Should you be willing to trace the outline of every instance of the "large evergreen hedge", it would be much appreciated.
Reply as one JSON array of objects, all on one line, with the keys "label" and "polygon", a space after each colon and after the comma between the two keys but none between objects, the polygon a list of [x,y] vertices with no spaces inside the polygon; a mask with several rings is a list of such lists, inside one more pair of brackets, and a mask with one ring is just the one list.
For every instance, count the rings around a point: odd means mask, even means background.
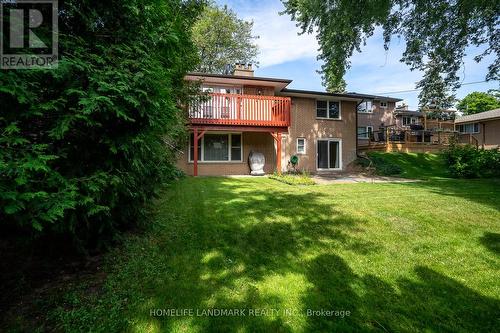
[{"label": "large evergreen hedge", "polygon": [[135,222],[161,183],[175,172],[173,144],[182,138],[185,130],[183,114],[178,107],[184,90],[183,76],[196,65],[196,53],[190,39],[190,27],[203,6],[199,1],[163,0],[106,1],[59,1],[59,43],[60,61],[57,69],[33,70],[0,70],[0,228],[15,226],[31,234],[50,233],[66,233],[85,246],[93,246],[106,235],[113,235],[117,228]]}]

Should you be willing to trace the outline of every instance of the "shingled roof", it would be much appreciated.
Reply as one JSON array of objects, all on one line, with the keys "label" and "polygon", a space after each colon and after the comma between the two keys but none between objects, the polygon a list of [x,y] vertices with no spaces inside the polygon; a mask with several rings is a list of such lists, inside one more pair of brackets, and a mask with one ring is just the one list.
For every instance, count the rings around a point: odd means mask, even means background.
[{"label": "shingled roof", "polygon": [[492,110],[464,116],[460,117],[455,118],[455,123],[465,123],[483,121],[487,120],[500,119],[500,108]]}]

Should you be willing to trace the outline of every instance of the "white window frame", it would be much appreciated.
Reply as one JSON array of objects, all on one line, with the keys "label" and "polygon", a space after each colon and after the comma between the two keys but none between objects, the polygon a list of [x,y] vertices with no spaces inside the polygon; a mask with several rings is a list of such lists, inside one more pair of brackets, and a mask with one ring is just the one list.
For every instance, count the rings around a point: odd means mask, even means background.
[{"label": "white window frame", "polygon": [[[402,116],[402,125],[405,126],[409,126],[415,124],[419,123],[418,122],[418,118],[414,116]],[[410,123],[408,124],[404,124],[404,118],[408,118],[410,119]]]},{"label": "white window frame", "polygon": [[[316,170],[319,171],[341,171],[343,166],[342,149],[342,139],[340,138],[317,138],[315,142],[316,150],[316,154],[315,158],[316,162]],[[319,168],[318,165],[318,141],[338,142],[339,144],[338,154],[339,156],[339,167],[337,168]],[[328,148],[328,162],[330,159],[330,151]]]},{"label": "white window frame", "polygon": [[[342,120],[342,109],[341,104],[342,104],[340,100],[330,100],[320,99],[316,99],[315,102],[315,113],[316,119],[327,120]],[[318,117],[317,114],[317,103],[318,101],[322,101],[327,102],[327,117]],[[329,115],[330,102],[333,102],[338,103],[339,107],[339,117],[337,118],[330,118]]]},{"label": "white window frame", "polygon": [[361,137],[360,138],[359,133],[357,137],[359,139],[368,139],[370,138],[368,134],[371,132],[372,134],[373,132],[373,126],[359,126],[356,128],[365,128],[365,136]]},{"label": "white window frame", "polygon": [[[211,85],[212,84],[207,84],[202,86],[202,91],[211,93],[213,92],[218,93],[222,92],[219,90],[224,89],[228,89],[230,90],[230,94],[242,94],[243,90],[242,86],[234,85],[215,84]],[[228,93],[224,91],[221,93],[223,93]]]},{"label": "white window frame", "polygon": [[[306,138],[302,137],[298,137],[296,140],[296,154],[300,154],[301,155],[306,154],[306,149],[307,151],[306,144]],[[303,140],[303,151],[299,151],[299,140]]]},{"label": "white window frame", "polygon": [[388,106],[388,102],[386,101],[380,101],[380,108],[387,108]]},{"label": "white window frame", "polygon": [[[226,164],[235,163],[242,163],[244,159],[243,145],[243,136],[242,132],[208,132],[199,140],[199,144],[201,148],[201,157],[198,163],[228,163]],[[207,161],[204,160],[204,140],[206,134],[224,134],[228,135],[228,160],[212,161],[213,160]],[[235,134],[241,136],[240,144],[240,148],[241,154],[240,160],[231,160],[232,136]],[[188,151],[187,155],[188,163],[190,164],[194,163],[194,155],[191,159],[191,150],[190,148],[192,143],[191,138],[192,133],[189,134]]]},{"label": "white window frame", "polygon": [[369,108],[365,108],[366,111],[360,111],[358,110],[358,106],[357,104],[356,109],[357,113],[364,114],[369,114],[373,113],[373,100],[365,100],[360,103],[360,104],[365,103],[371,102],[371,107],[368,109]]},{"label": "white window frame", "polygon": [[[459,124],[458,126],[460,135],[461,134],[476,134],[480,133],[480,129],[481,127],[479,122],[474,122],[473,123],[469,123]],[[472,125],[472,132],[462,131],[460,131],[461,126],[463,126],[465,128],[466,125]],[[474,131],[476,130],[474,129],[476,124],[477,124],[477,127],[478,131]]]}]

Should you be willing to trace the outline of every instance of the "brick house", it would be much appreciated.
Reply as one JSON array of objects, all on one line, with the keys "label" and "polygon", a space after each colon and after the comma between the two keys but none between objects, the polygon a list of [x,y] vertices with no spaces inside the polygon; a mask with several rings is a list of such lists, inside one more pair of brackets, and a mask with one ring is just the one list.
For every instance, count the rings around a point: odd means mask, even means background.
[{"label": "brick house", "polygon": [[394,112],[396,108],[396,102],[401,101],[401,99],[386,97],[366,96],[361,103],[359,103],[357,107],[358,119],[357,131],[358,135],[358,140],[360,144],[365,144],[373,134],[384,130],[382,129],[388,126],[392,126],[396,124],[396,119],[394,116]]},{"label": "brick house", "polygon": [[[249,174],[248,157],[251,151],[263,153],[265,157],[265,173],[271,173],[277,170],[286,171],[291,156],[296,155],[299,160],[297,168],[312,173],[337,172],[344,170],[357,157],[357,126],[358,106],[365,100],[380,100],[378,96],[350,93],[340,94],[290,89],[285,88],[293,81],[286,79],[255,77],[251,66],[237,65],[233,75],[190,73],[185,80],[199,81],[207,97],[189,106],[187,111],[190,134],[189,141],[178,160],[177,166],[188,175],[240,175]],[[385,98],[388,102],[393,104],[395,99]]]}]

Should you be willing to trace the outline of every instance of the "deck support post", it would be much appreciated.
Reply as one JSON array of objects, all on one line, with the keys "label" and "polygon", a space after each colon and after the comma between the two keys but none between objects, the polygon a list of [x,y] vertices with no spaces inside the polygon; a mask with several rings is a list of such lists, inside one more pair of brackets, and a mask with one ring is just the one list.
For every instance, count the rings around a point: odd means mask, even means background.
[{"label": "deck support post", "polygon": [[194,145],[193,170],[193,176],[195,176],[195,178],[198,174],[198,129],[195,128],[193,134]]},{"label": "deck support post", "polygon": [[205,130],[201,131],[198,135],[198,129],[194,127],[193,134],[194,144],[193,163],[193,176],[197,177],[198,173],[198,145],[199,139],[201,139],[205,133],[206,132]]},{"label": "deck support post", "polygon": [[271,136],[273,137],[276,142],[276,167],[278,174],[281,174],[282,173],[281,166],[281,150],[282,140],[282,136],[281,132],[275,132],[277,133],[270,132]]},{"label": "deck support post", "polygon": [[282,139],[281,132],[277,132],[277,166],[278,174],[281,174],[282,171],[281,166],[281,151]]}]

